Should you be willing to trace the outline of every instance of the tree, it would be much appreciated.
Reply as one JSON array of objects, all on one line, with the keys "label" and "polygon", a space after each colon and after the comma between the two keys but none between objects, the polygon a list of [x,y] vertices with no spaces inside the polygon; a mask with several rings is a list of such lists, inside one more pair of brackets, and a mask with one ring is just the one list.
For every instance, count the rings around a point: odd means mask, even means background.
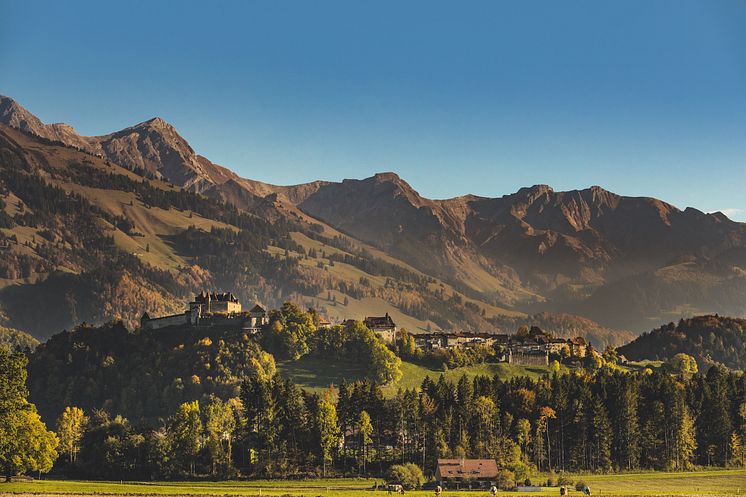
[{"label": "tree", "polygon": [[72,464],[75,462],[77,455],[80,450],[80,443],[84,433],[88,420],[81,408],[68,406],[61,414],[57,422],[57,434],[60,440],[59,448],[68,455],[68,462]]},{"label": "tree", "polygon": [[516,436],[516,440],[519,446],[525,455],[527,451],[527,447],[530,442],[531,438],[531,425],[528,419],[521,418],[517,421],[515,426]]},{"label": "tree", "polygon": [[551,460],[551,449],[549,425],[549,420],[556,418],[556,412],[551,407],[545,406],[540,409],[536,430],[536,442],[542,440],[542,435],[546,436],[546,449],[543,449],[543,443],[541,444],[537,443],[537,460],[539,463],[539,467],[541,470],[541,461],[544,456],[543,451],[546,450],[546,456],[548,463],[548,468],[551,472],[552,467]]},{"label": "tree", "polygon": [[361,439],[361,443],[363,448],[362,460],[363,464],[363,473],[366,474],[366,464],[368,457],[367,448],[372,442],[371,436],[373,432],[373,426],[371,422],[371,419],[367,411],[363,410],[360,414],[358,422],[358,428]]},{"label": "tree", "polygon": [[672,370],[673,372],[682,376],[690,376],[698,372],[698,366],[695,358],[684,353],[678,353],[668,361],[668,365]]},{"label": "tree", "polygon": [[224,476],[230,475],[232,468],[232,462],[231,458],[232,450],[232,443],[236,426],[236,420],[233,409],[229,402],[223,402],[219,399],[215,399],[206,407],[205,418],[205,431],[207,439],[207,445],[210,455],[212,470],[212,474],[216,476],[219,467]]},{"label": "tree", "polygon": [[0,346],[0,468],[5,474],[7,482],[15,474],[30,471],[49,472],[57,456],[56,448],[58,444],[57,436],[52,432],[48,431],[37,412],[35,406],[27,401],[28,392],[26,388],[27,372],[26,368],[27,360],[25,355],[20,353],[12,353]]},{"label": "tree", "polygon": [[183,469],[188,467],[190,475],[194,475],[194,462],[202,446],[201,437],[203,428],[200,413],[199,401],[182,403],[170,420],[170,432],[172,439],[172,445],[175,457]]},{"label": "tree", "polygon": [[16,410],[4,417],[0,425],[0,467],[5,472],[7,482],[15,474],[21,474],[27,471],[46,472],[50,471],[58,455],[56,448],[60,442],[55,433],[47,430],[33,404],[28,404],[22,409]]},{"label": "tree", "polygon": [[409,490],[420,488],[424,482],[424,475],[419,467],[412,463],[407,463],[399,465],[401,464],[392,465],[386,475],[386,481],[390,484],[400,484],[404,489]]},{"label": "tree", "polygon": [[611,424],[605,407],[603,403],[599,398],[595,398],[591,406],[592,416],[591,420],[592,426],[592,430],[591,441],[593,449],[592,461],[595,468],[606,472],[611,470],[612,465],[611,458],[612,432]]},{"label": "tree", "polygon": [[338,445],[340,438],[340,432],[337,419],[336,407],[327,394],[319,401],[317,417],[317,423],[319,434],[320,446],[323,464],[323,475],[326,476],[326,466],[333,461],[333,449]]}]

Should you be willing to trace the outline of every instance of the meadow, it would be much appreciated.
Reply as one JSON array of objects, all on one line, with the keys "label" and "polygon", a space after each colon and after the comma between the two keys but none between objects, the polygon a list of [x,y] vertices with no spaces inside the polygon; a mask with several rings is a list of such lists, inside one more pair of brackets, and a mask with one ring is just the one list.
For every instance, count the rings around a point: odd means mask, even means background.
[{"label": "meadow", "polygon": [[[415,389],[420,387],[424,379],[429,376],[433,381],[437,381],[440,375],[444,374],[447,380],[455,382],[463,375],[472,378],[479,375],[491,377],[495,376],[505,380],[517,376],[526,376],[536,379],[546,374],[550,369],[545,366],[526,366],[503,363],[484,363],[451,369],[447,371],[432,369],[425,366],[406,361],[402,361],[401,369],[403,374],[401,379],[396,383],[383,388],[385,394],[390,397],[394,395],[399,388],[406,389]],[[331,362],[327,360],[314,357],[304,357],[297,361],[280,361],[277,365],[279,372],[290,378],[303,389],[319,393],[331,385],[337,386],[344,380],[349,383],[365,378],[365,365],[352,361],[339,361]]]},{"label": "meadow", "polygon": [[[372,497],[389,494],[381,489],[382,481],[375,479],[340,478],[336,479],[233,481],[221,482],[96,482],[47,480],[28,482],[0,483],[0,495],[36,494],[41,496],[58,494],[73,495],[144,495],[237,496],[348,497]],[[712,470],[680,473],[670,472],[648,472],[606,475],[580,475],[571,477],[574,481],[583,480],[591,489],[593,495],[616,496],[703,496],[746,495],[746,470]],[[499,492],[500,495],[519,495],[560,496],[558,487],[548,487],[539,492]],[[488,491],[444,490],[443,497],[460,497],[488,495]],[[435,495],[433,490],[406,491],[409,496],[422,497]],[[569,492],[572,497],[582,495],[572,487]],[[379,491],[374,491],[375,485],[379,485]]]}]

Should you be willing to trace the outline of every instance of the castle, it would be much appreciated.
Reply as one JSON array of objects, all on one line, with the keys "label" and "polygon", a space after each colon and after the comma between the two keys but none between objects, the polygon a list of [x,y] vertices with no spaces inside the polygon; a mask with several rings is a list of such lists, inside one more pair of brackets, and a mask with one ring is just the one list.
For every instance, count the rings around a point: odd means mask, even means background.
[{"label": "castle", "polygon": [[257,304],[249,312],[242,312],[241,302],[231,293],[212,293],[203,291],[195,296],[194,300],[189,303],[189,309],[183,313],[173,315],[151,318],[147,312],[142,315],[140,322],[141,330],[155,330],[173,326],[236,326],[253,334],[259,331],[260,327],[267,323],[267,314],[265,309]]}]

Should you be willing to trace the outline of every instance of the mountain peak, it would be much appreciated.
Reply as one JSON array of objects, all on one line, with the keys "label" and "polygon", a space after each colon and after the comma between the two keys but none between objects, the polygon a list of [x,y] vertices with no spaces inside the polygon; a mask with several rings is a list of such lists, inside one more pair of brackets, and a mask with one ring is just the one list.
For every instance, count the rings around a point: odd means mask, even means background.
[{"label": "mountain peak", "polygon": [[399,175],[394,172],[383,172],[375,173],[373,177],[376,181],[381,182],[395,182],[397,183],[402,181]]},{"label": "mountain peak", "polygon": [[169,123],[160,117],[155,117],[149,120],[144,123],[155,127],[166,127],[173,128],[173,126]]}]

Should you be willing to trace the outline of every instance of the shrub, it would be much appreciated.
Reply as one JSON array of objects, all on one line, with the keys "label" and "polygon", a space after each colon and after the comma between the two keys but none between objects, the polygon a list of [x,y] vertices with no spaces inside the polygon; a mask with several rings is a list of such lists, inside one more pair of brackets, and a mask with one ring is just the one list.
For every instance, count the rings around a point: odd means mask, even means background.
[{"label": "shrub", "polygon": [[496,479],[496,486],[502,490],[512,490],[515,486],[516,479],[514,473],[507,469],[503,469],[498,472]]},{"label": "shrub", "polygon": [[549,487],[554,487],[556,483],[557,477],[556,473],[552,470],[553,471],[550,471],[549,475],[546,481],[546,486]]},{"label": "shrub", "polygon": [[392,465],[387,473],[386,480],[388,484],[401,484],[405,489],[410,490],[420,488],[425,481],[424,476],[420,468],[416,465],[412,463],[408,463],[401,465]]},{"label": "shrub", "polygon": [[586,486],[586,484],[583,480],[579,480],[575,485],[575,489],[578,491],[582,491]]},{"label": "shrub", "polygon": [[563,474],[562,473],[557,480],[557,485],[560,486],[571,486],[573,483],[572,479],[571,479],[567,476]]}]

